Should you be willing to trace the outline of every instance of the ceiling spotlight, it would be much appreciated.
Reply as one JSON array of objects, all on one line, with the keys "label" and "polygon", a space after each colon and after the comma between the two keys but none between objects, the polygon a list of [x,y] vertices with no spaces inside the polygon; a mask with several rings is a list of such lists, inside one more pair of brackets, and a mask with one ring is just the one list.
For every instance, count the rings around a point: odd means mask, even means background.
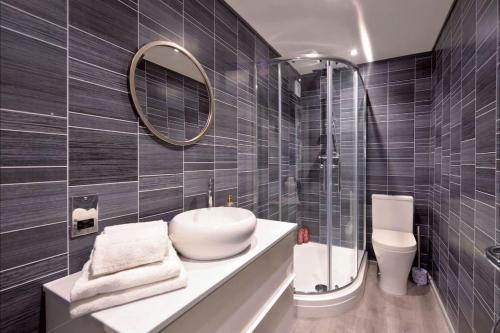
[{"label": "ceiling spotlight", "polygon": [[319,55],[318,52],[314,51],[311,52],[304,55],[307,58],[314,58],[318,56]]},{"label": "ceiling spotlight", "polygon": [[179,50],[175,48],[174,47],[174,51],[178,53],[179,53]]},{"label": "ceiling spotlight", "polygon": [[356,56],[358,53],[357,49],[351,49],[350,54],[352,56]]}]

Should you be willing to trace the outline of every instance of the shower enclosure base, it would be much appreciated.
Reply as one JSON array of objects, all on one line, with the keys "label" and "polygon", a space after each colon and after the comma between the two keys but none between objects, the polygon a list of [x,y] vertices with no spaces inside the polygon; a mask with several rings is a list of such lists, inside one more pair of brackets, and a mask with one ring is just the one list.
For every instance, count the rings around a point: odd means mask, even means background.
[{"label": "shower enclosure base", "polygon": [[[364,292],[367,270],[367,257],[361,250],[358,254],[363,256],[359,272],[356,278],[349,284],[341,283],[346,286],[326,293],[310,294],[294,294],[295,317],[299,318],[316,318],[336,316],[346,312],[355,306],[362,297]],[[313,258],[317,258],[325,255],[326,249],[326,245],[313,243],[296,246],[294,253],[294,267],[296,270],[296,278],[295,289],[300,290],[298,283],[303,286],[309,277],[313,292],[316,283],[324,283],[324,281],[318,281],[317,278],[322,275],[318,270],[320,266],[315,265]],[[332,246],[333,258],[332,286],[348,278],[350,281],[349,270],[350,272],[349,262],[335,261],[335,253],[340,253],[339,259],[344,258],[345,261],[346,256],[341,255],[348,249],[342,247]],[[336,283],[336,276],[340,281]]]}]

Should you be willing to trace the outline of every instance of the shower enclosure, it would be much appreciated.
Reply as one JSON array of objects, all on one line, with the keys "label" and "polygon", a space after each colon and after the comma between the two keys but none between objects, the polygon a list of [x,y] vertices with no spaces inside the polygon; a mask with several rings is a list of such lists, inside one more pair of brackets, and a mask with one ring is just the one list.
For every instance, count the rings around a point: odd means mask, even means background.
[{"label": "shower enclosure", "polygon": [[[278,108],[277,119],[269,118],[270,135],[278,135],[276,170],[280,185],[275,196],[268,195],[269,205],[278,205],[277,216],[269,217],[278,220],[297,223],[299,227],[308,227],[310,234],[310,242],[295,246],[294,267],[296,276],[294,285],[296,295],[325,294],[344,288],[357,278],[365,251],[365,199],[366,91],[357,67],[345,60],[317,55],[308,55],[289,59],[281,58],[272,60],[268,65],[270,80],[276,80],[278,94],[274,98]],[[269,96],[270,104],[274,99]],[[277,131],[271,131],[274,125]]]}]

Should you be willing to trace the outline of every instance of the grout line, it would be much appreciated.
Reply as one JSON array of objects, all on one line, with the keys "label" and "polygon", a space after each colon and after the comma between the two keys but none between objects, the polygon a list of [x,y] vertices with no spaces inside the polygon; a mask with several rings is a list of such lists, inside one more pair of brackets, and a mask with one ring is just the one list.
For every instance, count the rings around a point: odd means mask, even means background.
[{"label": "grout line", "polygon": [[38,131],[20,130],[8,129],[2,128],[4,129],[0,129],[2,131],[8,132],[25,133],[37,134],[50,135],[63,136],[67,136],[67,134],[59,133],[51,133]]},{"label": "grout line", "polygon": [[137,181],[135,180],[133,181],[129,181],[113,182],[101,183],[83,184],[73,185],[69,185],[70,188],[74,188],[85,187],[94,186],[113,185],[124,184],[128,184],[137,183]]},{"label": "grout line", "polygon": [[40,42],[53,46],[59,48],[57,49],[67,50],[67,47],[64,47],[42,39],[37,37],[35,37],[29,34],[18,31],[0,24],[0,28],[7,30],[11,32],[19,34],[29,38],[31,38]]},{"label": "grout line", "polygon": [[128,92],[126,91],[111,87],[105,85],[90,81],[79,78],[69,74],[69,71],[68,73],[68,79],[70,79],[76,81],[87,83],[92,85],[108,89],[128,94]]},{"label": "grout line", "polygon": [[38,263],[43,261],[52,259],[63,255],[67,254],[67,252],[63,253],[62,253],[44,258],[27,263],[20,265],[12,267],[5,269],[0,270],[0,273],[2,273],[17,269],[30,265]]},{"label": "grout line", "polygon": [[[27,185],[46,184],[61,183],[65,183],[68,181],[66,180],[57,180],[53,181],[46,181],[30,182],[12,183],[8,183],[0,184],[0,187],[8,186]],[[60,166],[64,168],[66,166]]]},{"label": "grout line", "polygon": [[[53,166],[47,165],[49,166],[0,166],[0,170],[3,169],[30,169],[35,168],[33,169],[40,168],[67,168],[67,165],[63,166],[59,165],[60,166]],[[6,184],[0,184],[3,185],[8,185]]]},{"label": "grout line", "polygon": [[3,2],[5,1],[0,1],[0,4],[11,8],[28,15],[55,26],[65,30],[67,30],[67,27],[64,27],[48,20],[21,9],[17,7],[10,4]]},{"label": "grout line", "polygon": [[52,115],[35,113],[34,112],[30,112],[18,110],[4,108],[0,108],[0,111],[6,111],[16,113],[20,113],[29,115],[45,117],[52,118],[66,119],[68,117]]},{"label": "grout line", "polygon": [[71,111],[69,109],[68,113],[71,114],[80,115],[88,117],[94,117],[99,118],[116,121],[127,122],[132,124],[136,124],[138,122],[136,121],[127,120],[115,118],[103,116],[90,114],[87,114],[79,112]]},{"label": "grout line", "polygon": [[68,29],[71,28],[76,30],[87,35],[97,39],[122,50],[128,52],[126,53],[134,54],[134,52],[133,52],[115,44],[102,38],[95,35],[70,24],[68,23]]},{"label": "grout line", "polygon": [[57,222],[53,222],[45,224],[29,227],[21,228],[13,230],[6,231],[0,232],[0,235],[8,234],[16,232],[24,231],[34,229],[45,227],[58,224],[64,223],[67,221],[59,221]]},{"label": "grout line", "polygon": [[125,2],[121,0],[116,0],[125,6],[133,10],[134,11],[138,11],[129,4],[128,4]]},{"label": "grout line", "polygon": [[[166,30],[170,33],[174,35],[179,38],[183,38],[176,33],[154,19],[147,15],[142,12],[139,12],[139,10],[137,10],[138,16],[138,22],[140,22],[140,17],[141,15],[145,17],[158,25]],[[142,25],[152,31],[163,36],[162,34],[144,25],[139,23],[138,25]],[[169,40],[172,38],[168,38]]]},{"label": "grout line", "polygon": [[69,124],[68,128],[82,129],[84,130],[97,131],[101,132],[114,133],[128,135],[137,135],[137,133],[127,132],[118,131],[114,130],[101,129],[95,128],[86,127],[70,125]]},{"label": "grout line", "polygon": [[3,289],[0,289],[0,292],[3,292],[22,286],[35,281],[48,277],[68,270],[66,269],[62,269],[45,275],[39,276],[35,278],[25,281],[19,284],[13,285]]},{"label": "grout line", "polygon": [[86,64],[92,67],[98,68],[111,73],[117,75],[124,77],[127,77],[127,75],[123,74],[107,68],[91,63],[80,59],[75,57],[69,56],[69,59],[80,63]]}]

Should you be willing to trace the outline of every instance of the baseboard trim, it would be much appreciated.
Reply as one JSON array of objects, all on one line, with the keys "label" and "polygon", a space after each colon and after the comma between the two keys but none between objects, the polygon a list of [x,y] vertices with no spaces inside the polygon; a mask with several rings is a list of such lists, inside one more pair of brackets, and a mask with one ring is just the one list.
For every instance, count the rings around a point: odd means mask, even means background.
[{"label": "baseboard trim", "polygon": [[446,324],[447,322],[448,329],[450,333],[456,333],[446,309],[442,300],[435,284],[431,276],[429,275],[428,275],[430,283],[431,289],[438,302],[440,308],[445,318]]}]

